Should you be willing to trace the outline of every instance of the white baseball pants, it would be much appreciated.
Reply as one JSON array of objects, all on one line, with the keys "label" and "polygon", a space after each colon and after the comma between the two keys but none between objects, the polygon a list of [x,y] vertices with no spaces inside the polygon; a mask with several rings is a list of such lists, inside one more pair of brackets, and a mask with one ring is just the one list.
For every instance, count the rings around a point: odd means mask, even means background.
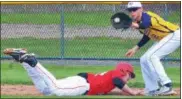
[{"label": "white baseball pants", "polygon": [[155,90],[159,88],[158,82],[162,85],[164,85],[171,82],[170,78],[169,78],[165,72],[164,68],[161,62],[160,63],[160,59],[169,54],[173,52],[178,48],[180,47],[180,30],[181,29],[177,30],[173,33],[172,33],[165,37],[161,40],[160,41],[155,43],[140,59],[141,68],[143,77],[145,84],[145,91],[151,91]]},{"label": "white baseball pants", "polygon": [[67,96],[73,96],[82,95],[87,91],[88,91],[90,86],[85,79],[79,76],[75,76],[69,77],[62,79],[56,80],[56,78],[48,71],[38,62],[36,66],[34,67],[28,66],[30,65],[26,63],[22,63],[23,65],[23,66],[28,73],[28,74],[31,78],[35,86],[42,94],[47,95]]}]

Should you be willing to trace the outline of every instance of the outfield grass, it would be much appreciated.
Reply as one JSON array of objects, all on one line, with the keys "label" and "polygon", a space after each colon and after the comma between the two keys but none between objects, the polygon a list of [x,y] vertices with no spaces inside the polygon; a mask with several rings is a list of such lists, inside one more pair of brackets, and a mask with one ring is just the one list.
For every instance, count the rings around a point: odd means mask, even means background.
[{"label": "outfield grass", "polygon": [[179,17],[181,13],[182,12],[176,11],[174,13],[173,11],[170,15],[166,16],[166,18],[168,21],[180,24],[181,20],[181,18]]},{"label": "outfield grass", "polygon": [[[1,23],[5,23],[20,24],[60,24],[61,20],[60,19],[61,14],[59,13],[1,13]],[[79,12],[66,12],[64,13],[65,23],[66,25],[75,26],[82,25],[99,26],[110,26],[110,17],[114,14],[111,12],[103,12],[105,11],[99,12],[92,12],[83,11]],[[172,13],[167,16],[164,16],[171,22],[178,23],[179,25],[180,19],[180,12],[178,11]]]},{"label": "outfield grass", "polygon": [[[53,24],[60,24],[61,20],[61,14],[59,13],[26,13],[2,13],[1,16],[1,23],[5,23],[20,24]],[[111,17],[113,13],[111,12],[85,12],[81,11],[83,12],[65,12],[64,14],[65,24],[68,25],[75,26],[82,25],[99,26],[110,26],[110,17]]]},{"label": "outfield grass", "polygon": [[[88,72],[99,73],[104,72],[110,70],[114,68],[113,66],[61,66],[50,64],[43,64],[54,76],[59,79],[62,78],[75,75],[78,73],[83,72]],[[1,65],[1,84],[26,84],[30,85],[33,84],[31,80],[28,76],[26,72],[22,66],[18,63],[14,63],[12,68],[11,69],[8,65],[11,63],[7,62],[2,62]],[[172,80],[174,85],[174,87],[180,87],[180,68],[178,67],[167,67],[166,70],[167,73]],[[136,75],[136,79],[132,80],[129,82],[129,86],[132,87],[143,88],[144,86],[143,78],[142,77],[141,70],[139,66],[134,66],[135,73]]]},{"label": "outfield grass", "polygon": [[[109,58],[120,58],[125,57],[125,52],[126,54],[127,50],[131,48],[135,45],[136,45],[139,40],[134,39],[129,41],[126,39],[103,37],[99,37],[97,38],[78,38],[65,40],[65,45],[64,52],[65,57],[79,57],[83,58],[86,57]],[[30,51],[28,52],[33,52],[37,55],[43,57],[53,57],[57,56],[57,57],[61,56],[61,44],[60,39],[46,39],[26,38],[20,38],[16,39],[10,38],[12,39],[1,39],[1,48],[2,49],[8,48],[10,47],[10,48],[14,47],[15,48],[26,48]],[[143,55],[152,44],[152,42],[149,42],[149,43],[139,50],[134,57],[139,57]],[[180,47],[178,50],[169,55],[170,56],[174,58],[180,58]],[[1,51],[1,57],[2,55],[3,57],[2,50]]]}]

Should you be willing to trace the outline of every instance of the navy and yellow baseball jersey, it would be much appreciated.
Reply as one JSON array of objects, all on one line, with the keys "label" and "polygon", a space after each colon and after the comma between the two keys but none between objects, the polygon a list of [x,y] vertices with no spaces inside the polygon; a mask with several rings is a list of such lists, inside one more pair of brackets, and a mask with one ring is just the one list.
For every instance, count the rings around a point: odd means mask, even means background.
[{"label": "navy and yellow baseball jersey", "polygon": [[166,21],[158,15],[149,11],[147,12],[143,12],[142,15],[141,22],[140,20],[139,26],[139,30],[141,33],[145,33],[145,35],[147,35],[150,39],[158,41],[162,39],[164,37],[170,33],[172,33],[178,29],[179,29],[179,26],[174,24],[167,21]]}]

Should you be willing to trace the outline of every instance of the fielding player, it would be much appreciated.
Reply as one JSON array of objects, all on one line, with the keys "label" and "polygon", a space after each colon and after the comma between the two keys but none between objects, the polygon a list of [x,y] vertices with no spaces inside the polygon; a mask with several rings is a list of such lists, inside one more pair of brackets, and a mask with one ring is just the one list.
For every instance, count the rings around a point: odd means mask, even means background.
[{"label": "fielding player", "polygon": [[139,30],[143,35],[143,37],[138,44],[131,49],[126,53],[126,56],[129,57],[133,56],[141,47],[147,43],[150,39],[156,41],[150,49],[140,58],[140,62],[144,81],[145,83],[145,90],[147,95],[166,95],[171,94],[175,91],[172,90],[172,82],[165,72],[164,68],[161,62],[160,63],[160,59],[173,52],[178,48],[180,47],[180,28],[179,26],[174,24],[167,21],[166,21],[158,15],[154,13],[149,11],[145,12],[143,11],[142,4],[139,2],[129,2],[127,6],[127,10],[128,10],[133,20],[134,20],[131,27],[132,27]]},{"label": "fielding player", "polygon": [[78,75],[65,78],[61,79],[57,79],[39,63],[33,54],[27,54],[27,52],[25,49],[21,49],[9,48],[4,50],[4,54],[12,56],[15,60],[21,63],[31,78],[35,86],[42,94],[47,95],[67,96],[87,95],[95,95],[106,94],[116,87],[122,90],[122,91],[131,95],[137,95],[141,93],[139,90],[135,91],[131,89],[127,86],[127,83],[130,79],[135,78],[135,74],[134,74],[132,65],[131,65],[127,63],[121,62],[117,65],[115,69],[99,74],[87,73],[79,73]]}]

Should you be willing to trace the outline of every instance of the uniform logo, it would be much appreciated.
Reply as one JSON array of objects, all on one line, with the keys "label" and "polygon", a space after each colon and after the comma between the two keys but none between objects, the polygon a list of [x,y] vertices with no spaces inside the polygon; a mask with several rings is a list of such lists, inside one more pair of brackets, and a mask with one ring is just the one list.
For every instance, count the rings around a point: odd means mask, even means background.
[{"label": "uniform logo", "polygon": [[133,2],[129,2],[130,3],[128,5],[132,6],[133,4]]}]

